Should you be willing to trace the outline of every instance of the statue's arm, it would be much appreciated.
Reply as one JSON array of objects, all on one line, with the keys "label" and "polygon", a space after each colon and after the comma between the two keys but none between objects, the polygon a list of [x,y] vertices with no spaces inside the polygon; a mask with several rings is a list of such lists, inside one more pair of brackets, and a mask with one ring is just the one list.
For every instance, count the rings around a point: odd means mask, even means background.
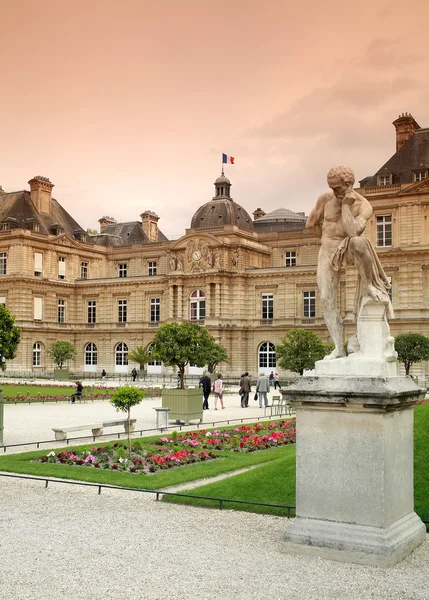
[{"label": "statue's arm", "polygon": [[317,237],[322,237],[322,224],[324,212],[324,207],[326,203],[330,197],[330,193],[325,193],[319,197],[314,208],[311,211],[306,223],[306,228],[314,232]]},{"label": "statue's arm", "polygon": [[[362,235],[367,223],[371,216],[373,211],[371,205],[366,199],[355,192],[351,192],[345,196],[342,205],[342,223],[348,237],[357,236]],[[352,206],[356,201],[360,201],[360,205],[358,214],[355,217],[352,212]]]}]

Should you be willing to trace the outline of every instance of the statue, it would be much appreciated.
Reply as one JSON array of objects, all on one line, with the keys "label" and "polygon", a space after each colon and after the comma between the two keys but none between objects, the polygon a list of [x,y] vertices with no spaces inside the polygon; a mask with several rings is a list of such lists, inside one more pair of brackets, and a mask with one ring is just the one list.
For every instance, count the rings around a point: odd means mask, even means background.
[{"label": "statue", "polygon": [[169,257],[169,263],[170,271],[175,271],[176,269],[176,260],[174,254],[171,253]]},{"label": "statue", "polygon": [[216,268],[220,268],[221,265],[220,264],[221,254],[219,249],[217,248],[216,247],[213,251],[213,266]]},{"label": "statue", "polygon": [[358,272],[358,283],[356,291],[354,313],[357,321],[360,312],[368,300],[383,303],[387,306],[387,317],[392,318],[393,312],[388,292],[390,285],[374,249],[369,240],[362,236],[367,223],[373,212],[370,203],[362,196],[352,189],[355,179],[353,171],[348,167],[341,165],[330,169],[327,178],[328,184],[332,191],[321,194],[305,225],[322,239],[318,258],[317,279],[324,311],[325,321],[335,346],[333,352],[324,359],[335,359],[345,356],[343,326],[340,312],[337,306],[337,295],[341,266],[355,265]]},{"label": "statue", "polygon": [[177,270],[179,271],[183,271],[183,255],[182,253],[178,253],[177,256]]},{"label": "statue", "polygon": [[238,266],[239,255],[238,250],[236,250],[232,253],[231,260],[232,264],[234,267]]}]

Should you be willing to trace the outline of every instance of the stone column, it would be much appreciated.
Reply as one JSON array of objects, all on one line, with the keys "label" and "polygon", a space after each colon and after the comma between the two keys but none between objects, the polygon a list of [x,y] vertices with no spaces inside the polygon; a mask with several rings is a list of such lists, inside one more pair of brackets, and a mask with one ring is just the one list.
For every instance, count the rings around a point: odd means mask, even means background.
[{"label": "stone column", "polygon": [[315,555],[341,561],[382,566],[392,566],[413,551],[426,537],[425,526],[414,511],[413,484],[413,405],[424,392],[408,377],[400,377],[327,375],[317,376],[317,366],[337,361],[319,361],[316,365],[316,376],[303,377],[295,384],[282,392],[292,403],[296,411],[297,427],[296,492],[296,517],[285,531],[286,549],[292,552]]},{"label": "stone column", "polygon": [[177,318],[182,320],[183,316],[183,285],[179,284],[177,287]]},{"label": "stone column", "polygon": [[220,318],[221,310],[221,284],[216,282],[215,287],[215,316],[216,318]]},{"label": "stone column", "polygon": [[169,319],[171,322],[174,318],[174,293],[175,287],[176,286],[173,285],[169,286]]}]

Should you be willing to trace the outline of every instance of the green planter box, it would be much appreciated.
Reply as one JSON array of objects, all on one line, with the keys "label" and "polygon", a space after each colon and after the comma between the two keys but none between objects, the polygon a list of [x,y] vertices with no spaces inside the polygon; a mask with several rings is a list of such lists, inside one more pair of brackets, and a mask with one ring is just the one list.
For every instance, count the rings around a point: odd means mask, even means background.
[{"label": "green planter box", "polygon": [[162,408],[170,408],[169,415],[169,420],[178,422],[181,421],[188,425],[191,420],[203,420],[203,414],[202,403],[203,399],[202,394],[202,390],[198,389],[162,389]]},{"label": "green planter box", "polygon": [[59,369],[54,369],[54,371],[53,376],[54,380],[69,380],[69,370],[67,369],[61,369],[57,368]]}]

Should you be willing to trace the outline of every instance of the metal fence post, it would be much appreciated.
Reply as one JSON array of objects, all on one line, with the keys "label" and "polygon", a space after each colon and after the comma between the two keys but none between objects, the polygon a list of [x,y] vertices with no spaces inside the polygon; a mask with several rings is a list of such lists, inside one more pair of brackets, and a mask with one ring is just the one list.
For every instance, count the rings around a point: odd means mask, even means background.
[{"label": "metal fence post", "polygon": [[0,445],[3,445],[3,441],[4,421],[4,401],[3,390],[4,389],[0,388]]}]

